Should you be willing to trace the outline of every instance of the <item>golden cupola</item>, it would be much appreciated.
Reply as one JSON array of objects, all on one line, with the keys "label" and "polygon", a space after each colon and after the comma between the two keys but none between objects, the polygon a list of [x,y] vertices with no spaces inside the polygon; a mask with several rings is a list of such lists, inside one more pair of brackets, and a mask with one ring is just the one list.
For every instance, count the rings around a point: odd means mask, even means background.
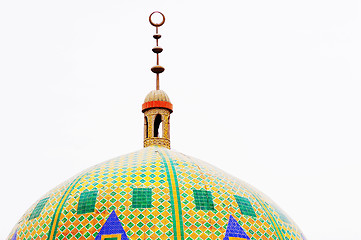
[{"label": "golden cupola", "polygon": [[163,17],[163,21],[159,23],[154,23],[151,19],[152,15],[148,18],[151,24],[156,27],[156,34],[152,36],[156,39],[156,46],[151,50],[156,53],[157,59],[157,64],[151,68],[151,71],[156,74],[156,90],[152,90],[146,97],[144,102],[142,106],[142,111],[144,114],[144,147],[153,146],[153,145],[162,146],[170,149],[170,115],[173,110],[173,106],[167,94],[162,90],[160,90],[159,83],[159,74],[164,71],[164,67],[159,65],[159,55],[163,50],[158,44],[158,40],[162,37],[158,32],[158,28],[164,24],[165,20],[164,15],[160,13]]}]

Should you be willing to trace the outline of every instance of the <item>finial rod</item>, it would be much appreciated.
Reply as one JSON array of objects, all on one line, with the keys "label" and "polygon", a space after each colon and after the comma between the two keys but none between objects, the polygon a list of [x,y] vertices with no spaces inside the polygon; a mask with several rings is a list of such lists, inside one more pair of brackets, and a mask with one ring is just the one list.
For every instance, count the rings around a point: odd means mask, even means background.
[{"label": "finial rod", "polygon": [[[158,27],[162,26],[163,25],[165,21],[165,17],[161,12],[157,11],[156,11],[151,14],[150,13],[149,20],[151,25],[155,27],[156,27],[156,34],[152,36],[156,39],[156,47],[153,48],[152,51],[157,54],[157,58],[156,65],[151,68],[152,73],[156,73],[156,90],[158,90],[160,89],[159,78],[159,74],[163,72],[165,70],[164,67],[160,66],[159,63],[159,53],[160,53],[164,50],[158,45],[158,41],[161,37],[160,33],[159,35],[158,32]],[[154,13],[159,13],[162,17],[162,21],[159,23],[155,23],[152,21],[152,17]]]}]

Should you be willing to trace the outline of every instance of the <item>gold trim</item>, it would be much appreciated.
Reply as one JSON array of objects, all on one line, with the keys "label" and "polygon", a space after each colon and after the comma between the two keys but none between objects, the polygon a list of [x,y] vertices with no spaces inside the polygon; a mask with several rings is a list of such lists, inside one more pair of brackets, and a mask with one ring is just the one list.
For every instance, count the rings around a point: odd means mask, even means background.
[{"label": "gold trim", "polygon": [[112,238],[116,237],[118,239],[116,240],[121,240],[121,234],[111,234],[109,235],[102,235],[101,240],[105,240],[107,238]]},{"label": "gold trim", "polygon": [[165,138],[158,138],[154,137],[152,138],[148,138],[144,140],[144,147],[154,146],[154,145],[158,146],[162,146],[167,148],[170,149],[170,140]]}]

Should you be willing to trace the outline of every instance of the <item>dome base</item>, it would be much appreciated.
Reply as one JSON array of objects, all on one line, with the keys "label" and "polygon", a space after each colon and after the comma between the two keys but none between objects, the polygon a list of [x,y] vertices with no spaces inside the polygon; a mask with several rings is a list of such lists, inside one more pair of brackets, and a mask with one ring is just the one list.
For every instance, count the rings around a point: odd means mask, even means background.
[{"label": "dome base", "polygon": [[151,138],[148,138],[144,140],[144,147],[155,146],[160,146],[170,149],[170,140],[165,138],[162,138],[155,137]]}]

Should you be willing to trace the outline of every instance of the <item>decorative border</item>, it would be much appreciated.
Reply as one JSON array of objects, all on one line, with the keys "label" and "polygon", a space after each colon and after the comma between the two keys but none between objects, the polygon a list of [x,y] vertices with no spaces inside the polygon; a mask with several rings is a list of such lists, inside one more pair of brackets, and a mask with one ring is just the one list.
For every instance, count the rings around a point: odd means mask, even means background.
[{"label": "decorative border", "polygon": [[171,112],[173,111],[173,107],[172,103],[164,101],[153,101],[149,102],[146,102],[142,104],[142,109],[143,113],[146,109],[153,108],[165,108],[171,110]]},{"label": "decorative border", "polygon": [[119,240],[121,239],[121,234],[112,234],[108,235],[102,235],[101,240],[105,240],[105,238],[115,238],[115,237]]},{"label": "decorative border", "polygon": [[49,231],[47,240],[55,240],[57,231],[58,225],[63,209],[64,205],[68,199],[69,196],[78,182],[86,175],[88,174],[86,173],[77,177],[69,186],[66,190],[59,203],[58,204],[53,216]]},{"label": "decorative border", "polygon": [[151,138],[146,138],[144,141],[144,147],[155,146],[162,146],[166,148],[170,149],[170,140],[165,138],[153,137]]},{"label": "decorative border", "polygon": [[[183,220],[182,209],[179,190],[179,186],[178,182],[177,175],[173,162],[173,161],[167,152],[157,147],[158,151],[157,151],[160,155],[162,158],[167,173],[167,177],[169,188],[171,200],[172,207],[173,227],[174,236],[174,240],[184,240],[184,235]],[[165,155],[162,153],[164,151]]]}]

